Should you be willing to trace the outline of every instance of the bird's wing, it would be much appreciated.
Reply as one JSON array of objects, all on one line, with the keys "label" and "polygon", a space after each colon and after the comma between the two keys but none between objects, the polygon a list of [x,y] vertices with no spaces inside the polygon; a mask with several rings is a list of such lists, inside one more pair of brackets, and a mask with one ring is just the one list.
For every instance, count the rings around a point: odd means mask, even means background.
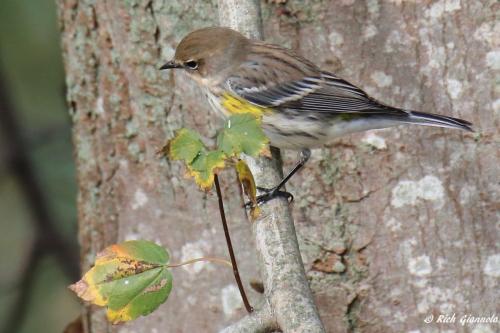
[{"label": "bird's wing", "polygon": [[408,116],[407,112],[403,110],[384,105],[367,95],[364,91],[348,82],[328,72],[322,72],[323,83],[322,87],[306,95],[299,99],[282,104],[281,107],[291,110],[304,111],[311,111],[335,114],[342,113],[356,113],[365,115],[388,114],[395,116]]},{"label": "bird's wing", "polygon": [[297,100],[314,91],[321,89],[324,81],[321,72],[315,65],[288,50],[278,46],[255,43],[250,49],[245,61],[227,78],[226,83],[227,88],[237,95],[252,103],[260,106],[269,107],[278,106],[291,101]]},{"label": "bird's wing", "polygon": [[367,95],[364,91],[333,74],[319,70],[315,65],[286,49],[274,45],[256,44],[250,50],[245,61],[226,79],[226,87],[236,95],[256,105],[266,107],[278,107],[289,110],[322,112],[334,114],[341,113],[359,113],[370,114],[389,113],[400,116],[407,115],[405,111],[383,105]]},{"label": "bird's wing", "polygon": [[263,82],[252,82],[254,78],[232,78],[228,83],[231,91],[248,101],[254,104],[265,107],[274,107],[282,105],[288,102],[295,101],[302,98],[310,93],[319,89],[321,82],[319,78],[313,77],[306,77],[301,80],[290,81],[277,84],[267,84]]}]

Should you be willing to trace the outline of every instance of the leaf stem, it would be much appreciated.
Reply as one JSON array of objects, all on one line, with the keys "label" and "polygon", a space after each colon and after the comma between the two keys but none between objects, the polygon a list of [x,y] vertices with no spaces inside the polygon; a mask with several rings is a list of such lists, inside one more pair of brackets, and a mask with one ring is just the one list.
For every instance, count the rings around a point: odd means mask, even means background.
[{"label": "leaf stem", "polygon": [[220,186],[218,176],[219,175],[215,174],[214,179],[218,200],[220,214],[227,244],[233,269],[234,276],[238,286],[243,302],[248,313],[252,313],[254,309],[250,304],[247,298],[239,273],[231,241],[226,219],[225,215],[221,189]]},{"label": "leaf stem", "polygon": [[203,261],[210,262],[218,263],[226,265],[232,268],[233,267],[231,263],[227,260],[221,258],[215,257],[202,257],[198,258],[192,259],[179,263],[172,263],[165,265],[170,268],[178,267]]}]

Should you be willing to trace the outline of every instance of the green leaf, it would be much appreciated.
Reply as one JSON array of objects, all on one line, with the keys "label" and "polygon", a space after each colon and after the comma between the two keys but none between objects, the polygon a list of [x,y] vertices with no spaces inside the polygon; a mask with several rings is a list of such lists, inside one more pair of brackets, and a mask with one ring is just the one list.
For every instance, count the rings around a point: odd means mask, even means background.
[{"label": "green leaf", "polygon": [[222,169],[225,165],[224,161],[226,156],[221,152],[217,150],[218,151],[212,151],[208,153],[204,152],[198,155],[191,165],[188,165],[189,170],[189,174],[195,178],[195,182],[203,189],[208,190],[212,187],[214,180],[214,173],[217,172],[217,169]]},{"label": "green leaf", "polygon": [[230,157],[243,153],[254,157],[265,152],[267,148],[268,140],[260,126],[260,119],[251,114],[246,113],[233,115],[228,119],[222,132],[219,134],[218,139],[219,149]]},{"label": "green leaf", "polygon": [[[227,120],[225,125],[218,137],[218,150],[210,151],[205,147],[198,134],[191,130],[183,128],[176,133],[175,137],[171,140],[162,148],[161,152],[173,160],[183,160],[186,164],[189,176],[194,177],[196,183],[204,190],[208,190],[213,186],[214,174],[220,169],[225,168],[225,160],[230,159],[239,154],[244,153],[251,156],[256,156],[260,154],[270,156],[270,152],[268,148],[268,140],[261,129],[260,122],[261,113],[260,111],[255,114],[251,112],[234,114]],[[237,102],[233,100],[232,105]]]},{"label": "green leaf", "polygon": [[69,287],[81,298],[100,306],[107,306],[108,319],[113,323],[132,320],[139,316],[149,314],[167,299],[172,287],[172,276],[167,267],[169,260],[169,254],[165,249],[149,241],[140,240],[111,245],[97,255],[94,267],[87,272],[82,279]]},{"label": "green leaf", "polygon": [[140,316],[148,315],[152,312],[167,299],[172,287],[172,276],[170,272],[167,268],[163,267],[146,271],[128,278],[109,282],[102,287],[103,292],[113,296],[109,298],[107,316],[112,323],[116,323],[133,320]]},{"label": "green leaf", "polygon": [[168,143],[164,149],[168,154],[169,158],[173,160],[182,160],[186,162],[184,163],[190,164],[201,152],[205,150],[203,143],[197,133],[189,129],[183,128],[177,132],[176,136]]}]

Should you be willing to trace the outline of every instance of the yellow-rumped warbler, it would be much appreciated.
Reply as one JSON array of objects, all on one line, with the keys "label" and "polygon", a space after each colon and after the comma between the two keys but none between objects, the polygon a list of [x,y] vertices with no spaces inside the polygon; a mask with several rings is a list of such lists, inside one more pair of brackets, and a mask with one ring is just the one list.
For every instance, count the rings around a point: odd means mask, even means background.
[{"label": "yellow-rumped warbler", "polygon": [[301,149],[300,161],[281,183],[259,199],[260,203],[279,195],[290,196],[279,190],[293,174],[306,162],[310,155],[309,148],[320,147],[339,137],[350,133],[407,124],[413,124],[462,129],[472,132],[471,123],[460,119],[433,114],[400,109],[383,104],[368,96],[364,91],[331,73],[322,70],[314,64],[288,49],[256,40],[252,40],[231,29],[219,27],[213,27],[197,30],[189,34],[179,43],[173,59],[161,67],[161,69],[182,68],[204,89],[212,107],[226,116],[236,113],[250,112],[262,116],[262,128],[273,146],[280,148]]}]

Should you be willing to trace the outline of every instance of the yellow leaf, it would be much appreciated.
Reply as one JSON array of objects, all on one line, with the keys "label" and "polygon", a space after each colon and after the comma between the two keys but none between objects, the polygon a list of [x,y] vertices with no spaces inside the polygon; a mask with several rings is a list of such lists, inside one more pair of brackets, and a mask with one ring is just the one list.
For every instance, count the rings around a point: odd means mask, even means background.
[{"label": "yellow leaf", "polygon": [[96,285],[92,278],[87,276],[82,279],[74,284],[70,285],[68,288],[77,294],[77,296],[84,300],[95,304],[100,306],[104,306],[107,304],[107,300],[100,294],[96,287]]},{"label": "yellow leaf", "polygon": [[167,266],[169,258],[168,252],[163,248],[151,242],[140,240],[111,245],[97,255],[94,267],[89,270],[80,281],[70,286],[71,290],[84,300],[100,306],[106,306],[108,318],[113,324],[134,319],[142,315],[146,315],[153,311],[168,298],[172,285],[172,276]]},{"label": "yellow leaf", "polygon": [[248,166],[244,161],[240,159],[236,164],[236,169],[238,176],[238,178],[243,187],[244,192],[249,199],[252,205],[250,212],[252,219],[254,220],[258,217],[260,213],[260,209],[258,206],[256,198],[256,185],[252,174]]}]

